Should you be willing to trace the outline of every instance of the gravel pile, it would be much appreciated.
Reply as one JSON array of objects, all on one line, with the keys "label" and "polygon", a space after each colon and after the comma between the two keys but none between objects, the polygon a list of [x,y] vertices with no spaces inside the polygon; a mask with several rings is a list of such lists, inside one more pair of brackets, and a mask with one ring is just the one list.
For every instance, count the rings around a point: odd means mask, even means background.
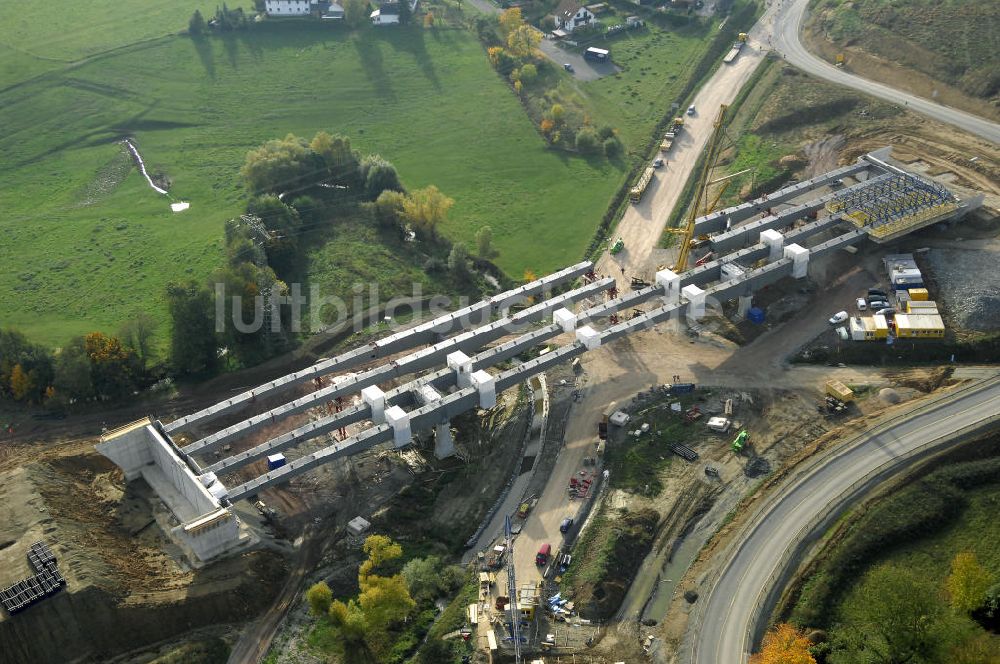
[{"label": "gravel pile", "polygon": [[994,331],[1000,328],[1000,268],[997,255],[990,251],[946,249],[932,249],[927,257],[939,289],[944,308],[950,313],[954,321],[960,328],[979,331]]}]

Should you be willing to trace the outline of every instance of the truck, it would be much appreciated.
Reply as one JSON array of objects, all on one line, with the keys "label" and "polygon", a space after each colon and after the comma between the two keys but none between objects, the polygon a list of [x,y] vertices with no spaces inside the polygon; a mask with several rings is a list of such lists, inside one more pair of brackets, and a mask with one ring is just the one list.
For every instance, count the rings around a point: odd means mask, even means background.
[{"label": "truck", "polygon": [[651,182],[654,175],[654,168],[650,166],[646,168],[634,186],[630,189],[630,200],[634,203],[638,203]]},{"label": "truck", "polygon": [[735,41],[732,46],[731,49],[723,59],[723,64],[732,64],[737,58],[743,46],[743,42],[739,41]]},{"label": "truck", "polygon": [[677,137],[683,128],[684,124],[683,117],[676,117],[673,121],[664,135],[663,140],[661,143],[660,150],[665,153],[669,151]]}]

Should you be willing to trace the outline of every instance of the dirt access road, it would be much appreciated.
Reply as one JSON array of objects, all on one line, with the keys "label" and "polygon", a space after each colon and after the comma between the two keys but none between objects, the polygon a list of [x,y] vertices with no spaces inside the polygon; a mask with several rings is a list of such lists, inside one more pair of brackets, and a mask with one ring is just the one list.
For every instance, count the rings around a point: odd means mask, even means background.
[{"label": "dirt access road", "polygon": [[597,262],[597,273],[617,278],[620,288],[627,288],[629,279],[633,276],[651,278],[657,266],[655,252],[670,214],[677,203],[682,190],[713,130],[713,123],[722,104],[731,104],[763,58],[762,47],[770,37],[773,23],[769,20],[776,8],[769,7],[762,19],[751,29],[747,45],[732,65],[721,65],[699,91],[692,102],[696,108],[695,116],[685,116],[685,126],[666,158],[667,164],[658,170],[640,203],[631,205],[626,211],[612,236],[612,244],[619,236],[624,242],[624,250],[615,255],[605,252]]}]

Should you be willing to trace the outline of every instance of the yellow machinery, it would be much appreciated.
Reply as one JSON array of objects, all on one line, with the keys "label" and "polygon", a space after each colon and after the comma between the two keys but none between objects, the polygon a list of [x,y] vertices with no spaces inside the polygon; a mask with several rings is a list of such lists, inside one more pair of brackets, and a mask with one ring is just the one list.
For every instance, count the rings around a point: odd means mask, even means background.
[{"label": "yellow machinery", "polygon": [[722,144],[725,115],[728,109],[728,105],[721,105],[718,115],[713,125],[714,129],[708,144],[702,171],[699,175],[695,192],[686,223],[684,236],[679,255],[674,267],[675,273],[681,273],[686,269],[694,233],[695,223],[705,199],[708,186],[708,178],[715,163]]}]

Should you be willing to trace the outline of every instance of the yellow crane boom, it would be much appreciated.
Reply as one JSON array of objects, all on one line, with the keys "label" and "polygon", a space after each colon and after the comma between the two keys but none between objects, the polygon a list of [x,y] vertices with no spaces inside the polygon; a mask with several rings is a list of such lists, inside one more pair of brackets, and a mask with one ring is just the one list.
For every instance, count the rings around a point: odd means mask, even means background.
[{"label": "yellow crane boom", "polygon": [[708,185],[708,179],[719,152],[722,142],[725,115],[728,109],[728,105],[721,105],[719,112],[713,126],[713,131],[706,150],[706,156],[701,173],[699,175],[694,198],[687,217],[684,236],[674,271],[678,273],[682,272],[686,269],[694,233],[696,220],[702,207],[702,203],[705,198]]}]

